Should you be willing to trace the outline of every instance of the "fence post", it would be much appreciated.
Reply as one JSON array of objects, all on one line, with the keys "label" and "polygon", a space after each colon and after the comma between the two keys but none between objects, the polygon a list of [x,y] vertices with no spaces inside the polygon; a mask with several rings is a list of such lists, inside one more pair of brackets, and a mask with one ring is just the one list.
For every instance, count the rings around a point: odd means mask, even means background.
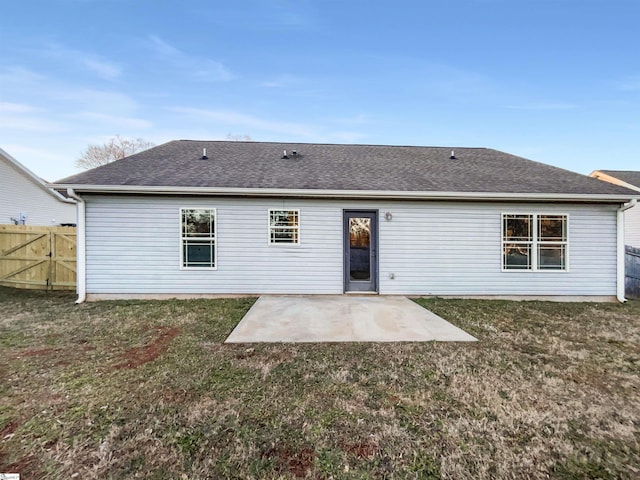
[{"label": "fence post", "polygon": [[53,286],[55,282],[55,277],[54,279],[55,271],[54,259],[55,253],[55,238],[52,231],[48,232],[49,240],[49,263],[47,285],[47,290],[53,290]]}]

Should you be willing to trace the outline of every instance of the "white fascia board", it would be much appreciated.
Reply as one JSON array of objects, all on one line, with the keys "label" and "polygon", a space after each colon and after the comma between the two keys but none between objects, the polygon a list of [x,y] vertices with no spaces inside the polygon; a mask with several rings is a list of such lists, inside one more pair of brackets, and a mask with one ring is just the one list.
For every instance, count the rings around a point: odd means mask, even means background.
[{"label": "white fascia board", "polygon": [[53,188],[71,188],[80,193],[150,194],[227,196],[267,197],[330,198],[377,199],[435,200],[474,200],[497,201],[513,200],[520,201],[584,202],[622,203],[627,202],[634,198],[640,199],[640,194],[636,196],[623,196],[616,194],[570,194],[524,193],[472,192],[395,191],[357,190],[286,189],[226,188],[197,187],[157,186],[97,185],[79,185],[49,184]]}]

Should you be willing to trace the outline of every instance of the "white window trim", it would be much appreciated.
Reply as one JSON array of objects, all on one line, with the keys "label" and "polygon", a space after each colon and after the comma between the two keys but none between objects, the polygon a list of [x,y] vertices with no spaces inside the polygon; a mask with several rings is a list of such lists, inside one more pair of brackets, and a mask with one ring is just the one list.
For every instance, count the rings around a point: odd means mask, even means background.
[{"label": "white window trim", "polygon": [[[516,212],[502,212],[500,215],[501,232],[500,241],[500,263],[502,272],[510,272],[529,273],[534,272],[539,273],[560,274],[570,272],[570,217],[568,213],[560,212],[546,212],[518,211]],[[504,222],[504,216],[511,215],[532,216],[532,224],[531,261],[531,268],[527,269],[508,269],[504,267],[504,247],[505,243],[520,243],[516,241],[512,242],[505,241]],[[540,269],[538,266],[538,246],[547,242],[539,242],[538,237],[538,218],[541,216],[564,216],[566,219],[566,242],[552,242],[555,244],[564,244],[565,248],[565,269]]]},{"label": "white window trim", "polygon": [[[193,206],[189,207],[181,207],[179,211],[179,232],[180,270],[193,271],[214,271],[218,269],[218,227],[217,210],[218,209],[206,206]],[[214,267],[204,267],[184,266],[184,240],[189,237],[183,237],[183,212],[186,210],[207,210],[212,211],[215,231],[213,237],[205,237],[209,239],[213,238],[214,246]]]},{"label": "white window trim", "polygon": [[[267,245],[274,247],[285,247],[300,246],[301,242],[301,230],[300,226],[301,222],[300,209],[290,208],[268,208],[267,225]],[[271,216],[272,212],[290,212],[296,212],[298,220],[298,224],[295,228],[297,229],[297,242],[272,242],[271,239]]]}]

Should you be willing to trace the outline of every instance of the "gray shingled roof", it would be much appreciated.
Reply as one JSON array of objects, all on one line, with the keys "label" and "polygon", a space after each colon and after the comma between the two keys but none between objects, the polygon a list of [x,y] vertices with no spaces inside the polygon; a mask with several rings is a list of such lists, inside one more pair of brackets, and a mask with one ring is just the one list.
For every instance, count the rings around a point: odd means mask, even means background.
[{"label": "gray shingled roof", "polygon": [[598,171],[623,181],[629,184],[640,188],[640,171],[630,171],[608,170],[598,170]]},{"label": "gray shingled roof", "polygon": [[[111,186],[236,188],[240,189],[351,190],[419,192],[475,192],[502,193],[631,195],[627,189],[576,173],[495,150],[483,148],[389,146],[373,145],[353,145],[180,140],[167,143],[106,165],[57,181],[58,185],[92,185]],[[204,147],[209,159],[201,159]],[[284,149],[289,155],[289,159],[282,159]],[[453,149],[456,159],[450,158]],[[293,149],[299,154],[293,157]]]}]

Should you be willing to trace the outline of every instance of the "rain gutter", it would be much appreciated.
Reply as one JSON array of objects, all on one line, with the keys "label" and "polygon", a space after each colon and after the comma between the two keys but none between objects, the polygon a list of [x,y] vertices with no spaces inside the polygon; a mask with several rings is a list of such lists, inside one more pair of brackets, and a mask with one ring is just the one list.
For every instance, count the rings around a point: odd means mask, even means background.
[{"label": "rain gutter", "polygon": [[67,195],[77,201],[76,250],[76,287],[78,298],[75,303],[78,304],[83,303],[86,299],[86,234],[85,203],[83,199],[77,194],[73,188],[67,188]]},{"label": "rain gutter", "polygon": [[633,199],[622,205],[617,211],[617,289],[616,298],[620,303],[624,303],[628,300],[625,297],[625,253],[624,230],[624,212],[629,209],[637,205],[637,199]]},{"label": "rain gutter", "polygon": [[101,193],[110,194],[191,195],[226,196],[261,197],[332,198],[420,200],[468,200],[503,201],[543,201],[599,203],[621,203],[629,201],[633,196],[618,194],[575,194],[553,193],[526,193],[466,192],[401,191],[359,190],[290,189],[270,188],[222,188],[200,187],[160,186],[97,185],[78,185],[52,184],[54,188],[70,188],[77,192],[100,194]]}]

